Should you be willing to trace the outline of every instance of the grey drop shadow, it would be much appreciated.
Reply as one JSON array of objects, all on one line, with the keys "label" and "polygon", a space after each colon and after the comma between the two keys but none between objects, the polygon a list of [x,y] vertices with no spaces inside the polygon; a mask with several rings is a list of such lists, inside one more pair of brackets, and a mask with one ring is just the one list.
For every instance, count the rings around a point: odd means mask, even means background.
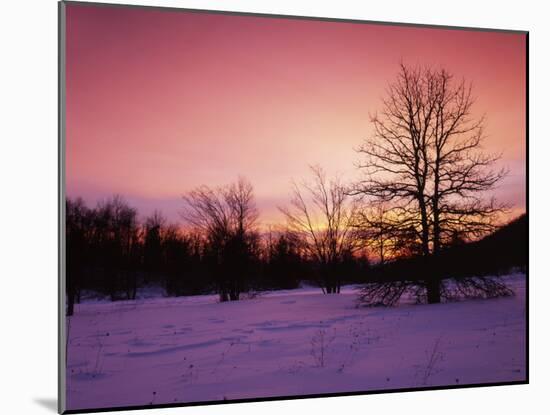
[{"label": "grey drop shadow", "polygon": [[51,411],[52,412],[57,413],[57,399],[53,398],[36,398],[35,397],[34,402],[43,407]]}]

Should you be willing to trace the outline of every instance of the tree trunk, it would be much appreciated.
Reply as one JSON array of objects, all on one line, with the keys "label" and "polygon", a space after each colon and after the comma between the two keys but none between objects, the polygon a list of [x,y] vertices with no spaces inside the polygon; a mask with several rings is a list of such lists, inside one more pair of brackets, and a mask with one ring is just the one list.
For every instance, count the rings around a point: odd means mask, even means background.
[{"label": "tree trunk", "polygon": [[229,296],[227,290],[225,289],[226,288],[222,286],[221,285],[219,294],[220,298],[220,302],[224,302],[229,301]]},{"label": "tree trunk", "polygon": [[420,207],[422,230],[421,234],[422,240],[422,251],[424,259],[424,273],[427,277],[425,282],[427,291],[427,300],[429,304],[439,303],[441,302],[440,293],[440,281],[438,276],[434,272],[432,268],[430,267],[428,262],[430,257],[429,240],[429,226],[427,218],[427,213],[426,204],[423,198],[419,198],[419,203]]},{"label": "tree trunk", "polygon": [[422,228],[421,231],[421,236],[422,252],[424,257],[426,258],[430,255],[429,244],[429,227],[427,215],[427,211],[426,204],[422,196],[419,200],[420,209],[421,217],[421,224]]},{"label": "tree trunk", "polygon": [[441,297],[440,293],[441,289],[441,283],[439,279],[435,275],[431,275],[433,276],[427,282],[427,300],[429,304],[435,304],[441,302]]},{"label": "tree trunk", "polygon": [[75,299],[74,292],[69,292],[67,298],[67,306],[66,315],[68,316],[72,316],[74,313],[74,307]]},{"label": "tree trunk", "polygon": [[441,238],[440,215],[439,203],[440,195],[439,188],[440,178],[439,163],[440,155],[438,150],[437,154],[436,159],[434,186],[434,192],[432,200],[433,208],[433,251],[434,255],[438,255],[441,247]]},{"label": "tree trunk", "polygon": [[[441,239],[440,232],[441,234],[440,227],[439,194],[439,162],[436,160],[435,179],[435,184],[434,195],[432,200],[433,204],[433,256],[436,258],[439,254],[441,246],[440,239]],[[427,291],[428,303],[432,304],[441,302],[441,281],[437,266],[428,268],[432,279],[428,280]],[[437,257],[435,263],[437,264]]]}]

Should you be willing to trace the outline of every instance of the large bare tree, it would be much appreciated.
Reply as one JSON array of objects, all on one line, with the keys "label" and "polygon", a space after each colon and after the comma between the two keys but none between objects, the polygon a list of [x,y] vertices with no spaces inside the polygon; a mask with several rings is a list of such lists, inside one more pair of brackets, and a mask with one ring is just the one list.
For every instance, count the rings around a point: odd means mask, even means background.
[{"label": "large bare tree", "polygon": [[[484,135],[484,116],[476,116],[473,110],[475,100],[472,93],[472,85],[456,79],[446,69],[434,69],[427,67],[411,67],[401,64],[397,79],[389,85],[380,111],[371,117],[374,133],[358,150],[363,157],[359,167],[365,173],[362,180],[353,187],[352,194],[389,206],[388,216],[391,220],[391,230],[414,230],[423,256],[427,258],[436,254],[458,236],[465,240],[482,236],[495,228],[497,215],[504,207],[487,195],[507,172],[493,168],[500,156],[483,153],[482,146]],[[427,301],[431,303],[441,302],[441,280],[437,272],[426,269],[425,282]]]},{"label": "large bare tree", "polygon": [[240,178],[237,182],[230,185],[214,188],[206,186],[201,186],[187,193],[183,198],[185,205],[182,215],[187,222],[200,231],[206,240],[206,253],[212,265],[212,272],[217,283],[221,301],[238,300],[240,294],[245,288],[245,281],[258,238],[257,229],[258,212],[255,204],[252,185],[245,178]]},{"label": "large bare tree", "polygon": [[355,223],[357,218],[358,204],[347,194],[346,189],[338,179],[328,180],[322,168],[315,166],[310,168],[314,176],[311,183],[304,182],[299,185],[294,183],[290,207],[280,207],[281,212],[286,216],[289,231],[302,240],[307,256],[318,265],[321,279],[323,292],[328,294],[340,292],[341,282],[340,267],[344,261],[360,249],[361,241],[356,232]]}]

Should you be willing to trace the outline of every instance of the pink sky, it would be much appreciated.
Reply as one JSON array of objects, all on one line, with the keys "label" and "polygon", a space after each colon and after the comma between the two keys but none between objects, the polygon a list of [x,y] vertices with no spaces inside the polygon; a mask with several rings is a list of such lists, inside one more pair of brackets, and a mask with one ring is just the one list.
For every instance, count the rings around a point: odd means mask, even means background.
[{"label": "pink sky", "polygon": [[368,115],[379,109],[386,85],[395,78],[399,62],[444,66],[457,76],[473,81],[478,114],[487,114],[485,149],[503,154],[501,164],[511,170],[495,194],[502,201],[512,203],[516,213],[525,210],[525,34],[420,28],[166,11],[138,8],[101,7],[67,4],[67,190],[69,197],[82,196],[93,206],[97,200],[120,193],[145,216],[157,207],[172,221],[178,221],[182,194],[198,185],[223,185],[245,175],[253,184],[263,224],[279,222],[282,218],[276,207],[288,201],[291,180],[308,177],[308,165],[319,164],[330,174],[338,173],[350,181],[359,175],[353,164],[359,159],[354,150],[372,131]]}]

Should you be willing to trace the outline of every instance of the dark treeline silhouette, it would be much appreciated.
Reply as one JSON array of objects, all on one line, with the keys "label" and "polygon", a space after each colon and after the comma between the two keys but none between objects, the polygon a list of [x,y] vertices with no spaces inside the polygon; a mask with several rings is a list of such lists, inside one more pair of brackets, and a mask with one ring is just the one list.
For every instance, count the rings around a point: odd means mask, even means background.
[{"label": "dark treeline silhouette", "polygon": [[90,287],[107,294],[114,300],[121,298],[135,298],[137,286],[137,280],[143,248],[140,242],[142,229],[138,226],[137,217],[137,211],[127,205],[121,197],[116,196],[109,200],[99,203],[93,210],[86,206],[82,199],[66,200],[66,250],[67,292],[68,296],[67,307],[67,313],[71,315],[74,308],[74,303],[79,301],[82,289]]},{"label": "dark treeline silhouette", "polygon": [[512,291],[498,277],[515,269],[524,273],[527,265],[527,215],[524,214],[478,241],[468,242],[459,239],[442,250],[439,255],[430,257],[428,262],[421,256],[399,258],[378,264],[370,269],[368,283],[363,287],[359,298],[361,303],[369,305],[394,305],[406,292],[412,295],[420,302],[426,302],[425,294],[422,290],[422,283],[427,265],[430,272],[441,275],[441,297],[446,300],[453,300],[461,298],[489,298],[513,295]]},{"label": "dark treeline silhouette", "polygon": [[[325,290],[326,264],[309,255],[306,241],[290,229],[254,234],[254,245],[242,245],[246,248],[254,247],[244,253],[237,240],[229,238],[225,252],[220,253],[218,241],[211,242],[196,229],[184,233],[177,225],[168,224],[160,212],[156,211],[141,223],[137,219],[137,211],[131,207],[119,196],[115,196],[90,208],[79,198],[66,200],[67,304],[67,315],[73,315],[74,304],[80,302],[82,290],[88,290],[109,296],[112,300],[135,299],[138,288],[151,284],[163,286],[167,295],[179,296],[216,292],[220,295],[220,301],[238,300],[241,293],[256,290],[297,288],[302,280],[317,283]],[[527,216],[523,215],[478,241],[470,242],[457,238],[437,256],[431,256],[428,264],[430,271],[441,273],[441,294],[443,299],[448,300],[459,297],[482,297],[486,298],[511,294],[510,290],[494,276],[506,273],[514,267],[524,271],[526,266]],[[426,270],[426,259],[410,250],[402,251],[389,244],[388,252],[393,256],[372,266],[364,255],[344,255],[338,263],[337,276],[341,283],[361,282],[365,284],[359,298],[366,305],[394,305],[406,291],[419,297]],[[477,290],[470,291],[473,284]],[[238,284],[238,295],[234,290]]]},{"label": "dark treeline silhouette", "polygon": [[[320,282],[325,269],[314,258],[309,256],[303,242],[296,234],[285,229],[261,233],[256,226],[256,213],[253,203],[252,189],[249,183],[242,179],[235,184],[217,189],[202,187],[191,192],[185,196],[186,209],[183,215],[191,226],[189,231],[183,231],[178,225],[169,224],[158,210],[142,221],[138,221],[138,212],[118,195],[89,208],[81,198],[66,199],[67,315],[74,314],[74,304],[79,302],[84,290],[108,296],[112,301],[135,299],[138,289],[151,284],[163,287],[167,295],[177,296],[218,292],[221,301],[238,301],[242,293],[270,289],[290,289],[298,287],[301,281]],[[346,256],[339,263],[339,281],[350,282],[363,281],[368,264],[365,257]],[[199,216],[200,210],[208,208],[220,215],[204,219],[207,226],[202,226]]]}]

